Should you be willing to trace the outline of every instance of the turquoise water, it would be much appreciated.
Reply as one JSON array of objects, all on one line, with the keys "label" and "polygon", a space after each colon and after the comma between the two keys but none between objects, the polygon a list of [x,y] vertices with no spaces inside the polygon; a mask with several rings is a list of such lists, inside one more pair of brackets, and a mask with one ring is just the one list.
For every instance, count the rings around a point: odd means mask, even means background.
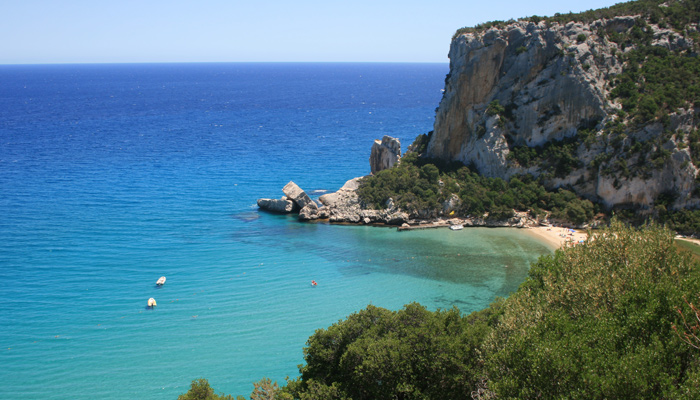
[{"label": "turquoise water", "polygon": [[[305,341],[318,328],[325,327],[370,304],[395,309],[415,300],[431,309],[458,307],[465,313],[480,309],[514,290],[526,277],[528,264],[551,249],[517,230],[477,228],[454,232],[447,229],[403,232],[394,229],[298,222],[292,217],[257,212],[256,197],[280,197],[282,185],[293,179],[307,190],[337,190],[347,179],[367,173],[370,143],[384,134],[400,137],[405,146],[417,135],[430,130],[447,66],[422,64],[176,64],[170,65],[0,66],[0,262],[0,398],[85,399],[172,399],[185,392],[194,378],[206,377],[217,391],[247,396],[254,381],[266,376],[279,381],[296,376]],[[149,296],[159,301],[155,310],[145,309]],[[154,282],[164,274],[167,284],[159,289]]]}]

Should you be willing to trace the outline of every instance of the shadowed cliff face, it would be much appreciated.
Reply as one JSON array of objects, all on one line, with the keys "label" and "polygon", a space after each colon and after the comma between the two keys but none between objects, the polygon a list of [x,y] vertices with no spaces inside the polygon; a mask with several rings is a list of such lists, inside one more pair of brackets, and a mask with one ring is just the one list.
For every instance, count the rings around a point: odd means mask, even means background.
[{"label": "shadowed cliff face", "polygon": [[[659,194],[673,192],[678,195],[674,207],[681,207],[699,204],[691,195],[697,170],[691,161],[689,151],[674,137],[668,143],[658,144],[672,154],[663,164],[641,176],[620,176],[610,172],[609,166],[619,162],[619,142],[613,147],[604,129],[606,123],[616,120],[621,105],[611,100],[612,78],[621,73],[624,67],[620,55],[633,49],[624,48],[600,35],[604,32],[626,32],[635,25],[636,17],[619,17],[587,24],[571,22],[565,25],[518,21],[504,27],[458,35],[453,39],[450,49],[450,72],[446,80],[445,93],[437,111],[433,134],[427,149],[427,156],[474,165],[485,176],[507,178],[519,173],[546,174],[549,187],[571,186],[581,195],[609,206],[627,204],[642,208],[651,207]],[[576,142],[575,156],[580,162],[565,174],[554,174],[543,165],[522,165],[508,156],[516,147],[542,148],[550,142]],[[668,129],[689,131],[695,129],[691,111],[672,116],[666,128],[659,123],[642,126],[627,125],[622,144],[650,140]],[[674,42],[672,31],[650,26],[654,31],[654,44],[673,50],[673,46],[691,45],[686,39]],[[584,128],[591,137],[585,146],[577,137]]]}]

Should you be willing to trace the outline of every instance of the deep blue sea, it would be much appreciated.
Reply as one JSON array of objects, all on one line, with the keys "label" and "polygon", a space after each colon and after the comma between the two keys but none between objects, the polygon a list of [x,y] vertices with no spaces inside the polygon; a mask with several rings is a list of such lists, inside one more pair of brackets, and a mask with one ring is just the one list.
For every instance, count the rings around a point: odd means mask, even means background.
[{"label": "deep blue sea", "polygon": [[[430,132],[448,68],[447,64],[244,64],[45,65],[0,67],[0,383],[1,399],[173,399],[188,390],[191,380],[205,376],[217,392],[248,396],[254,382],[266,376],[283,383],[285,376],[297,377],[305,342],[313,332],[371,304],[396,310],[415,300],[432,310],[457,306],[466,313],[486,307],[496,296],[507,296],[524,280],[530,262],[552,250],[521,232],[509,229],[475,229],[401,232],[388,228],[299,223],[292,217],[257,212],[257,197],[281,197],[281,188],[291,179],[313,195],[338,189],[346,180],[369,173],[368,159],[372,141],[386,135],[400,137],[404,150],[418,134]],[[145,309],[150,296],[159,302],[154,310]],[[154,283],[164,274],[168,282],[160,289]]]}]

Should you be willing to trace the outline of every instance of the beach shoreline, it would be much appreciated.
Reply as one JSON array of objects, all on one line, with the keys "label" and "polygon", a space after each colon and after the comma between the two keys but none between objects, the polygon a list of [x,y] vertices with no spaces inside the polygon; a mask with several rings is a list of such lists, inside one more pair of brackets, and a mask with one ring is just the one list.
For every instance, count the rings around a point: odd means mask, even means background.
[{"label": "beach shoreline", "polygon": [[588,236],[585,231],[573,230],[568,228],[556,227],[537,226],[521,229],[526,233],[539,239],[554,250],[586,240]]}]

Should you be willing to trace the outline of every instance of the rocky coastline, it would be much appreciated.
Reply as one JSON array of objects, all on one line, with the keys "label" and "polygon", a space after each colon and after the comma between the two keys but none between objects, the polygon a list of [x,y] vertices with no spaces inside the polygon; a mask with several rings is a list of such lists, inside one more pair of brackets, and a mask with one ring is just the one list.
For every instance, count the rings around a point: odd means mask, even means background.
[{"label": "rocky coastline", "polygon": [[[292,180],[282,188],[284,196],[278,199],[261,198],[256,201],[260,209],[271,213],[297,214],[300,221],[314,221],[331,223],[388,226],[397,226],[400,230],[445,227],[453,225],[461,225],[465,227],[513,227],[524,228],[546,224],[547,221],[532,218],[527,212],[514,212],[513,217],[506,219],[489,218],[488,214],[463,218],[456,218],[450,215],[455,205],[452,199],[446,201],[439,215],[433,218],[423,218],[408,213],[395,206],[392,199],[387,200],[385,209],[371,209],[361,202],[356,192],[363,177],[357,177],[347,181],[338,191],[325,194],[314,200]],[[370,158],[370,167],[373,174],[393,166],[400,158],[400,143],[397,139],[386,136],[380,141],[375,141]]]},{"label": "rocky coastline", "polygon": [[356,191],[362,176],[348,181],[338,191],[320,196],[317,201],[312,199],[297,185],[293,182],[289,182],[283,189],[285,196],[280,199],[261,198],[257,200],[258,207],[262,210],[275,213],[298,214],[299,221],[313,221],[343,224],[352,224],[386,226],[398,226],[400,230],[411,229],[447,227],[454,225],[462,225],[466,227],[514,227],[523,228],[544,225],[546,221],[534,219],[526,212],[516,212],[512,218],[506,219],[491,219],[486,215],[474,217],[458,218],[447,216],[440,216],[433,218],[423,218],[415,217],[393,206],[391,199],[387,202],[389,207],[381,210],[369,209],[363,206],[359,200]]}]

